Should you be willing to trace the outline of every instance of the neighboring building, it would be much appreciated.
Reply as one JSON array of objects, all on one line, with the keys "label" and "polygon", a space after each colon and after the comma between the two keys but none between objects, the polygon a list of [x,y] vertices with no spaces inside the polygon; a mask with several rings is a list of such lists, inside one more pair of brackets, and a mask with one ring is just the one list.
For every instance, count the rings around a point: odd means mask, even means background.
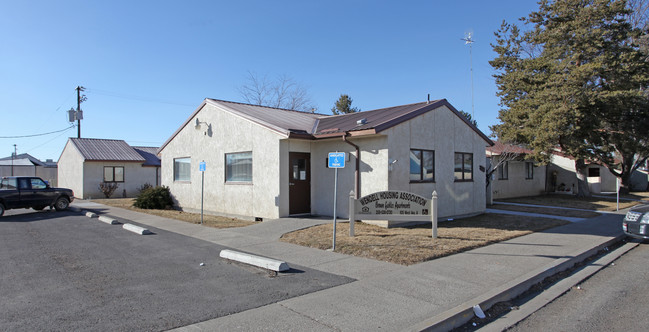
[{"label": "neighboring building", "polygon": [[78,138],[70,138],[67,143],[58,161],[58,172],[59,186],[72,189],[77,197],[85,199],[105,197],[99,188],[100,183],[118,183],[118,188],[112,197],[135,197],[138,193],[138,189],[147,184],[155,186],[160,184],[160,161],[156,155],[157,147],[132,147],[122,140]]},{"label": "neighboring building", "polygon": [[[204,182],[204,210],[212,213],[261,218],[275,218],[301,214],[333,216],[334,170],[326,168],[328,152],[347,152],[346,167],[338,171],[337,216],[347,218],[349,193],[358,185],[362,196],[378,191],[393,190],[407,191],[429,198],[435,189],[439,196],[439,217],[474,215],[485,211],[485,147],[493,143],[445,100],[426,102],[335,116],[330,116],[210,99],[206,99],[158,151],[162,161],[162,184],[169,187],[177,205],[182,209],[196,211],[200,209],[202,176],[198,165],[205,161]],[[356,166],[360,173],[356,182]]]},{"label": "neighboring building", "polygon": [[[552,192],[569,193],[576,194],[578,190],[575,163],[575,159],[556,150],[552,155],[551,160],[547,170],[547,191]],[[596,194],[607,192],[616,192],[617,181],[616,176],[611,173],[607,167],[590,162],[587,166],[587,179],[590,192]]]},{"label": "neighboring building", "polygon": [[0,158],[0,176],[37,176],[47,181],[53,187],[57,186],[57,164],[49,159],[45,163],[36,158],[26,153],[8,157]]},{"label": "neighboring building", "polygon": [[546,166],[538,164],[526,157],[532,153],[532,151],[518,146],[495,142],[495,145],[486,148],[488,164],[489,162],[492,170],[498,164],[500,160],[503,160],[492,175],[489,188],[487,190],[488,201],[492,201],[489,196],[494,199],[500,199],[516,197],[537,196],[546,192]]}]

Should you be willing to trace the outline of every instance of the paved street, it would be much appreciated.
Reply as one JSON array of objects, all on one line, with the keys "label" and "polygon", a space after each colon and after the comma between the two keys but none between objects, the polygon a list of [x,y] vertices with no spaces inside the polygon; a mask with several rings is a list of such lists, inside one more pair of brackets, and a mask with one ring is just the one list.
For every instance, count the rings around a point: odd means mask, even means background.
[{"label": "paved street", "polygon": [[149,227],[155,234],[143,236],[126,231],[119,225],[109,225],[73,212],[10,210],[0,221],[0,293],[3,299],[0,303],[0,331],[35,330],[162,330],[200,322],[262,306],[350,282],[352,279],[297,266],[291,272],[273,276],[264,271],[226,262],[219,258],[219,251],[225,247],[201,240]]},{"label": "paved street", "polygon": [[641,244],[616,261],[581,284],[579,289],[573,287],[570,291],[519,323],[507,331],[639,331],[646,330],[649,325],[649,305],[646,300],[649,289],[649,284],[646,277],[649,273],[649,244]]}]

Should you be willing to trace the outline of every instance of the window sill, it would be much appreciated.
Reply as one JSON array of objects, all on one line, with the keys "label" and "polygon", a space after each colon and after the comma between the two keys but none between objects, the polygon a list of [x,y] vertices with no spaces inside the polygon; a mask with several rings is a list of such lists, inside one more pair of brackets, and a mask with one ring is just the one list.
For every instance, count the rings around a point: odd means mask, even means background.
[{"label": "window sill", "polygon": [[173,183],[184,184],[191,184],[191,181],[185,180],[174,180]]},{"label": "window sill", "polygon": [[226,180],[225,185],[253,185],[253,183],[252,182],[238,181],[227,181]]},{"label": "window sill", "polygon": [[465,182],[473,182],[473,180],[455,180],[454,182],[458,183]]},{"label": "window sill", "polygon": [[419,181],[411,180],[410,182],[411,184],[416,183],[435,183],[435,181],[434,180],[424,181]]}]

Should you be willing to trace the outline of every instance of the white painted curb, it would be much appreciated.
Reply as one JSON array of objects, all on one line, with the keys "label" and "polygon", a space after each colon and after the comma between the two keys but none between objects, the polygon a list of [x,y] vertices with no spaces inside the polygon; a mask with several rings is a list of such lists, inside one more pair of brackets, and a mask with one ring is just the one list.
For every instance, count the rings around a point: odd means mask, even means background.
[{"label": "white painted curb", "polygon": [[98,216],[95,213],[91,212],[86,212],[86,214],[85,215],[90,218],[94,218]]},{"label": "white painted curb", "polygon": [[118,224],[118,223],[115,219],[105,216],[99,216],[99,220],[105,223],[113,225]]},{"label": "white painted curb", "polygon": [[142,235],[151,234],[151,232],[149,230],[142,227],[127,223],[123,225],[123,229],[129,230],[129,231]]},{"label": "white painted curb", "polygon": [[220,253],[220,257],[223,258],[248,264],[274,271],[279,272],[285,271],[290,269],[287,263],[269,258],[234,251],[230,250],[222,250]]}]

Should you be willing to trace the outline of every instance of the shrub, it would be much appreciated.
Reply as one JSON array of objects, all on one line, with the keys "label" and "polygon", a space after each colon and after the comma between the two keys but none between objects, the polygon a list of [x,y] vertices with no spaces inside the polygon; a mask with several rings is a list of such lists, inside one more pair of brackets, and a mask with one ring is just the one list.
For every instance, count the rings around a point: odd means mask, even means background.
[{"label": "shrub", "polygon": [[154,188],[153,187],[150,183],[146,183],[141,186],[137,188],[138,193],[140,193],[148,189]]},{"label": "shrub", "polygon": [[110,198],[117,189],[119,185],[117,183],[113,182],[108,183],[104,182],[100,182],[99,187],[100,191],[104,194],[106,198]]},{"label": "shrub", "polygon": [[159,186],[157,187],[151,188],[143,190],[137,197],[133,205],[138,208],[147,209],[167,209],[172,207],[173,203],[170,192],[168,187],[164,186]]}]

